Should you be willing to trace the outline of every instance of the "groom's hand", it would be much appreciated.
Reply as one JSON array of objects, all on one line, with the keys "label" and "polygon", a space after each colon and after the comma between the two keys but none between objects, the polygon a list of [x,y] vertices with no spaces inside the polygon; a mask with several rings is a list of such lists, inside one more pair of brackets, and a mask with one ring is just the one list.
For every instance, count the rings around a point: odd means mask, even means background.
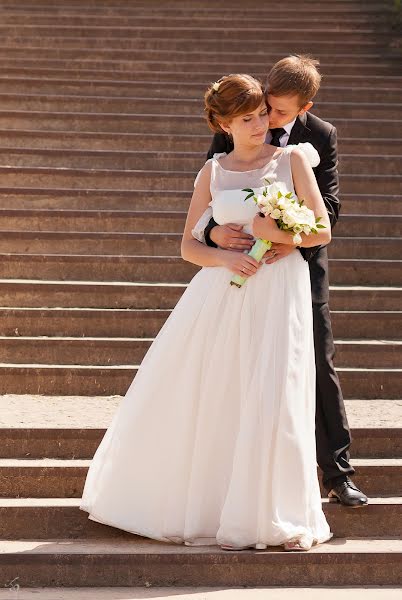
[{"label": "groom's hand", "polygon": [[245,250],[249,251],[253,244],[253,236],[243,232],[243,225],[230,224],[223,225],[218,225],[212,228],[209,235],[211,240],[220,248],[239,252],[243,252]]},{"label": "groom's hand", "polygon": [[272,243],[271,249],[266,252],[264,256],[263,261],[267,264],[271,264],[287,256],[296,249],[294,245],[282,244],[276,243]]}]

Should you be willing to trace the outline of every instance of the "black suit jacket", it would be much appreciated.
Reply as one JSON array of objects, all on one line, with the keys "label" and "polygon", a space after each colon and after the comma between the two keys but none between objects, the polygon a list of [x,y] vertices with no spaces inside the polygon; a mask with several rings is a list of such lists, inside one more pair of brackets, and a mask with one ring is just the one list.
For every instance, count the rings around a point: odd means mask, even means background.
[{"label": "black suit jacket", "polygon": [[[320,155],[320,163],[314,170],[318,185],[328,212],[332,229],[339,218],[340,202],[338,197],[339,189],[337,146],[337,132],[334,126],[312,114],[308,112],[297,118],[289,137],[288,144],[297,144],[303,142],[310,142]],[[318,246],[311,248],[301,248],[300,252],[309,263],[313,303],[319,303],[328,302],[329,293],[328,270],[328,255],[326,246]],[[215,134],[207,156],[210,159],[215,153],[222,152],[230,153],[233,149],[233,144],[228,136],[224,134]],[[209,237],[209,232],[216,223],[212,218],[205,230],[205,238],[208,245],[216,246]]]}]

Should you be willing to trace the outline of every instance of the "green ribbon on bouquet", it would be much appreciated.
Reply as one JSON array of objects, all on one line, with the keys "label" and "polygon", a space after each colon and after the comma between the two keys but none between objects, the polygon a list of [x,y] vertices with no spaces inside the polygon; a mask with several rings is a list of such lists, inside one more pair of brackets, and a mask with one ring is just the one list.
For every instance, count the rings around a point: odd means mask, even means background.
[{"label": "green ribbon on bouquet", "polygon": [[[259,263],[266,252],[266,251],[270,249],[272,245],[272,242],[262,239],[257,239],[250,251],[249,250],[248,255],[255,259]],[[230,285],[234,285],[239,288],[247,281],[247,278],[243,277],[239,275],[234,275],[230,282]]]}]

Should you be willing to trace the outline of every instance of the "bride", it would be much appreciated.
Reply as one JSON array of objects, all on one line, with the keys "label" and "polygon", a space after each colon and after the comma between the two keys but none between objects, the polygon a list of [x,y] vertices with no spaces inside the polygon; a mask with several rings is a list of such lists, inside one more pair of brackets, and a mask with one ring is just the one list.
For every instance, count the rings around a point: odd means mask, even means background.
[{"label": "bride", "polygon": [[[266,180],[284,182],[289,191],[295,191],[326,225],[317,235],[302,236],[302,246],[325,244],[330,240],[330,223],[309,162],[298,148],[278,148],[264,144],[269,120],[261,84],[248,75],[228,75],[215,84],[205,93],[205,111],[211,129],[232,135],[235,149],[229,154],[216,156],[204,165],[196,180],[181,245],[182,259],[201,266],[147,352],[135,378],[120,405],[90,465],[80,509],[88,512],[90,519],[149,538],[191,545],[220,545],[223,549],[264,548],[273,545],[289,550],[306,550],[333,537],[322,510],[316,463],[315,436],[315,372],[309,267],[297,250],[271,266],[260,263],[243,253],[208,247],[192,237],[193,228],[209,205],[217,223],[240,223],[249,234],[288,244],[292,234],[280,230],[270,217],[261,218],[252,199],[245,201],[244,188],[262,189]],[[234,273],[248,278],[242,288],[228,284]]]}]

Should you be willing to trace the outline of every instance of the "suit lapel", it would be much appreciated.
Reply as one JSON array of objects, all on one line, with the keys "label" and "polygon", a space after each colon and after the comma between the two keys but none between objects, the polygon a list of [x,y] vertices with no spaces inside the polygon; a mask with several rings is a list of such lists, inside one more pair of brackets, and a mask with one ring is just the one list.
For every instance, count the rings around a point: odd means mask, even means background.
[{"label": "suit lapel", "polygon": [[310,131],[307,125],[307,113],[305,113],[300,116],[298,116],[292,129],[288,140],[288,144],[297,144],[303,142]]}]

